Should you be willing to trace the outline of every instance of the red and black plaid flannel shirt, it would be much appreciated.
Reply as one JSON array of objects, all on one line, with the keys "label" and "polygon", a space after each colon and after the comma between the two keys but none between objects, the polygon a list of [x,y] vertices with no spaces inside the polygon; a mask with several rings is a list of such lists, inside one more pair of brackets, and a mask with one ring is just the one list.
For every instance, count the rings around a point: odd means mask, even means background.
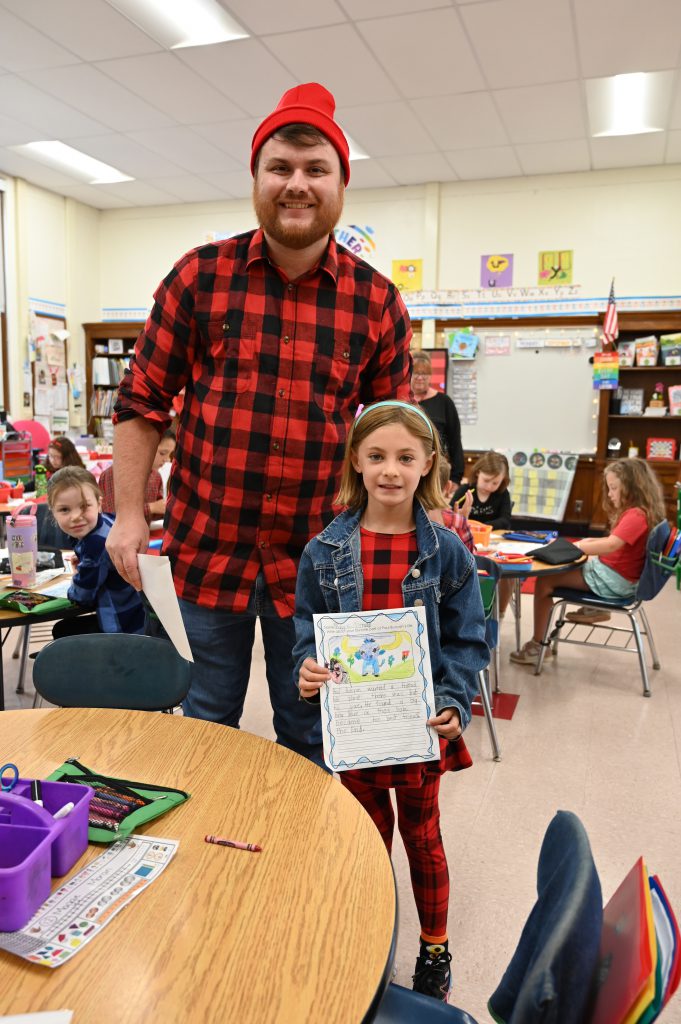
[{"label": "red and black plaid flannel shirt", "polygon": [[173,396],[185,387],[169,496],[164,552],[171,558],[178,595],[197,604],[239,612],[246,609],[253,582],[261,565],[278,614],[292,616],[298,561],[305,543],[331,520],[346,437],[358,404],[393,398],[410,399],[410,320],[395,285],[331,239],[318,267],[292,283],[270,262],[261,229],[189,251],[175,266],[156,291],[154,305],[119,389],[114,422],[138,415],[155,423],[160,431],[167,425]]}]

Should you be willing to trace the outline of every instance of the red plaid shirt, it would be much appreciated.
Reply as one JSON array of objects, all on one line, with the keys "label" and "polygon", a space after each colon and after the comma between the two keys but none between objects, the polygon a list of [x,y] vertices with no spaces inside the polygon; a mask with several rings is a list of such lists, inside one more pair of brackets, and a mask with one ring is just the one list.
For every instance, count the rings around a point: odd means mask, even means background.
[{"label": "red plaid shirt", "polygon": [[[102,473],[98,481],[98,485],[102,495],[102,511],[115,517],[114,474],[113,467],[109,466]],[[157,470],[152,470],[145,486],[144,507],[144,515],[147,522],[151,522],[152,516],[149,505],[163,498],[163,481]]]},{"label": "red plaid shirt", "polygon": [[173,397],[185,388],[169,495],[164,553],[170,555],[178,595],[194,603],[238,612],[246,610],[252,584],[261,566],[277,611],[285,617],[293,614],[297,565],[305,543],[331,520],[347,434],[358,405],[392,397],[410,399],[410,321],[396,287],[385,277],[331,240],[317,268],[292,283],[269,260],[264,235],[260,229],[193,250],[180,259],[155,293],[155,303],[120,387],[114,422],[140,414],[164,429]]}]

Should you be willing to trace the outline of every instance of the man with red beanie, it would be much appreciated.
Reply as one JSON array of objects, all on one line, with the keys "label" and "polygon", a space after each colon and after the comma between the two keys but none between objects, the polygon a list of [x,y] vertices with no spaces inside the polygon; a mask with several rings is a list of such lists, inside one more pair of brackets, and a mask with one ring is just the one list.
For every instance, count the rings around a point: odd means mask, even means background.
[{"label": "man with red beanie", "polygon": [[319,710],[299,700],[292,665],[294,593],[298,563],[305,544],[331,520],[346,437],[359,403],[410,396],[409,318],[393,283],[336,243],[332,232],[340,217],[350,170],[348,141],[334,118],[335,99],[322,85],[311,83],[291,88],[255,132],[252,145],[253,201],[260,228],[191,250],[177,262],[155,293],[155,302],[120,388],[115,414],[114,462],[117,515],[107,546],[119,573],[139,589],[137,554],[146,550],[149,535],[143,512],[144,488],[160,435],[167,426],[173,398],[184,388],[162,551],[169,556],[185,625],[195,660],[184,714],[235,726],[239,724],[248,683],[256,617],[260,618],[277,741],[322,764]]}]

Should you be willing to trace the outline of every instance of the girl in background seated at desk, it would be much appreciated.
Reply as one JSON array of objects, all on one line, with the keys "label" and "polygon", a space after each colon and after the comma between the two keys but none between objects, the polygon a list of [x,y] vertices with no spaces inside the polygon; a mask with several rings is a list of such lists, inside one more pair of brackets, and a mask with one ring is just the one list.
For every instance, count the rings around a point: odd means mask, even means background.
[{"label": "girl in background seated at desk", "polygon": [[440,486],[446,502],[446,506],[440,509],[434,509],[428,512],[429,517],[433,522],[437,522],[456,533],[470,552],[475,553],[475,543],[468,522],[467,513],[472,501],[472,493],[468,490],[462,507],[454,510],[450,505],[456,486],[451,479],[451,467],[447,459],[443,456],[440,461],[440,467],[439,474]]},{"label": "girl in background seated at desk", "polygon": [[[295,676],[302,699],[318,700],[320,687],[331,678],[330,670],[316,662],[313,613],[347,611],[366,611],[423,605],[426,611],[436,710],[429,723],[440,735],[440,761],[341,771],[341,782],[357,797],[375,822],[390,853],[395,821],[390,790],[395,789],[398,825],[407,852],[421,928],[420,950],[413,980],[415,990],[446,1002],[451,984],[447,929],[449,876],[439,823],[438,794],[442,772],[468,767],[472,761],[460,735],[470,720],[470,703],[477,690],[477,674],[489,661],[483,612],[474,559],[449,530],[429,520],[427,513],[446,504],[439,485],[440,444],[437,431],[419,407],[396,400],[385,400],[365,408],[355,420],[347,441],[338,504],[348,507],[305,548],[299,568],[296,591],[296,645],[294,649]],[[342,562],[345,568],[341,585],[334,566]]]},{"label": "girl in background seated at desk", "polygon": [[66,436],[62,436],[51,440],[48,446],[47,453],[46,468],[49,475],[54,473],[61,468],[69,466],[76,466],[84,469],[83,462],[72,440]]},{"label": "girl in background seated at desk", "polygon": [[[551,611],[554,588],[566,587],[591,592],[605,599],[633,598],[645,562],[648,536],[652,528],[665,518],[664,500],[659,481],[646,461],[636,458],[616,460],[605,467],[603,481],[603,506],[610,522],[611,532],[606,538],[585,538],[574,542],[589,558],[585,564],[554,575],[537,577],[534,598],[534,636],[520,651],[511,652],[510,659],[517,663],[535,666]],[[545,657],[552,655],[551,647],[546,647]]]},{"label": "girl in background seated at desk", "polygon": [[454,494],[453,501],[458,502],[467,497],[467,492],[472,492],[472,501],[467,515],[473,520],[492,526],[493,530],[505,530],[511,528],[511,498],[508,490],[510,479],[508,462],[505,456],[490,450],[480,457],[472,467],[469,483],[458,488]]},{"label": "girl in background seated at desk", "polygon": [[105,542],[114,520],[101,512],[101,494],[93,475],[81,467],[66,467],[53,474],[48,483],[47,497],[50,510],[60,528],[77,542],[74,546],[76,570],[67,597],[76,604],[93,607],[97,614],[58,621],[53,628],[53,637],[86,633],[144,633],[145,613],[140,595],[116,571],[105,548]]}]

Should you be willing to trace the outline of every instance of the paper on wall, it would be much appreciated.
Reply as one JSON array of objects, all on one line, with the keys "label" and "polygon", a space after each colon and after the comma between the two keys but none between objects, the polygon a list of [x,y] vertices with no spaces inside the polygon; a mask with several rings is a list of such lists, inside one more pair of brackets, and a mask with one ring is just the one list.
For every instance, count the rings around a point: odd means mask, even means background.
[{"label": "paper on wall", "polygon": [[180,611],[168,557],[154,555],[138,554],[138,566],[144,592],[170,639],[181,657],[193,662],[193,657]]}]

